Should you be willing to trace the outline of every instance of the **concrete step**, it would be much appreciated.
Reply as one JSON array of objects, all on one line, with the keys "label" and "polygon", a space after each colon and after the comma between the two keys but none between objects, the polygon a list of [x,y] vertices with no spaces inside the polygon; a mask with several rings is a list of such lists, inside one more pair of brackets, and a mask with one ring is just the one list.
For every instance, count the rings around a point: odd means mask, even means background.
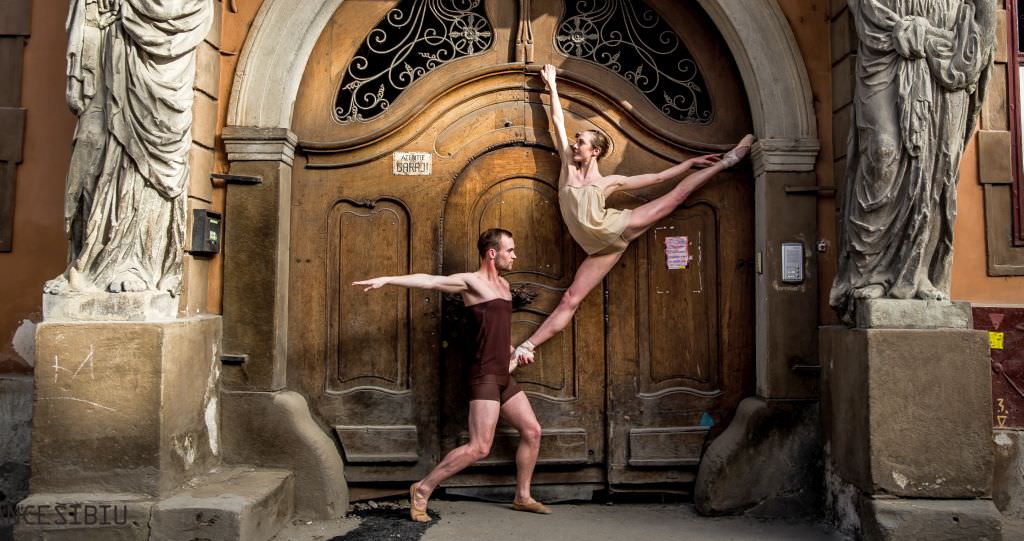
[{"label": "concrete step", "polygon": [[176,494],[162,500],[153,507],[151,522],[151,541],[190,541],[194,540],[227,541],[265,541],[274,536],[291,517],[294,506],[294,480],[290,471],[238,466],[224,466],[194,480]]}]

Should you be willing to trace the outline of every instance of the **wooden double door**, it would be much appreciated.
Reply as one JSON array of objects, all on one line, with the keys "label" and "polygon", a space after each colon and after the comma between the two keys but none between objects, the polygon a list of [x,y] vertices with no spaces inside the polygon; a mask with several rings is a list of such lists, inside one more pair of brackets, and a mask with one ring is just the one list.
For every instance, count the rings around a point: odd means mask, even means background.
[{"label": "wooden double door", "polygon": [[[337,436],[350,482],[370,485],[421,478],[446,452],[467,440],[464,365],[472,338],[464,335],[460,300],[429,291],[388,288],[365,292],[350,282],[371,276],[415,273],[445,274],[476,270],[476,236],[494,226],[514,233],[519,259],[506,277],[527,300],[513,314],[513,341],[527,338],[553,309],[585,256],[569,235],[558,212],[558,164],[546,111],[548,98],[536,73],[536,65],[551,62],[563,69],[559,87],[570,133],[595,128],[609,135],[613,148],[601,166],[603,173],[634,174],[659,170],[698,153],[723,148],[749,130],[749,113],[737,71],[707,17],[692,3],[656,3],[608,2],[605,11],[578,13],[579,3],[498,0],[479,2],[346,0],[315,46],[300,88],[293,126],[301,141],[293,170],[289,326],[289,386],[307,394],[315,413]],[[623,486],[675,484],[692,480],[704,448],[728,423],[737,404],[753,387],[753,289],[752,174],[747,166],[725,172],[632,245],[602,285],[587,297],[569,327],[538,349],[537,362],[516,372],[544,429],[536,482]],[[452,485],[512,484],[516,434],[501,424],[490,458],[451,480]],[[658,58],[644,42],[616,48],[644,51],[607,62],[614,24],[646,24],[655,46],[675,36],[678,48]],[[634,208],[672,188],[657,186],[611,198],[609,205]],[[670,269],[666,238],[688,242],[689,265]],[[687,84],[644,89],[643,78],[660,77]],[[686,59],[691,73],[687,79],[678,72]],[[671,93],[693,91],[689,102]]]}]

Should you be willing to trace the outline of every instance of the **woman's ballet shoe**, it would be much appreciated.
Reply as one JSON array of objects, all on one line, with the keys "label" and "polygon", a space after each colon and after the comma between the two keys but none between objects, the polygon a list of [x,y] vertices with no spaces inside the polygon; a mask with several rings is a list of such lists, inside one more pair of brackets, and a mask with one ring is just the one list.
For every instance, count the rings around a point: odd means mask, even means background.
[{"label": "woman's ballet shoe", "polygon": [[513,501],[513,510],[541,514],[551,514],[551,510],[543,504],[535,500],[531,500],[528,502],[523,502]]},{"label": "woman's ballet shoe", "polygon": [[416,506],[416,489],[419,483],[414,483],[410,488],[410,517],[412,521],[419,522],[429,522],[431,519],[427,512],[427,507],[425,506],[421,508]]},{"label": "woman's ballet shoe", "polygon": [[725,154],[719,162],[726,168],[732,167],[742,160],[743,158],[747,156],[754,141],[754,138],[752,134],[746,134],[734,148]]}]

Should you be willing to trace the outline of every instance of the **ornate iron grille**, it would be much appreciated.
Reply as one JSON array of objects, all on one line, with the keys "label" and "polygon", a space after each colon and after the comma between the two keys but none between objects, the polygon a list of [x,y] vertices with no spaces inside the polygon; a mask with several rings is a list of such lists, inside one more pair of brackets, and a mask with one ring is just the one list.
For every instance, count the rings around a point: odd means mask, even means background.
[{"label": "ornate iron grille", "polygon": [[479,54],[490,48],[493,42],[493,33],[481,0],[403,0],[390,11],[367,36],[363,44],[348,65],[336,99],[334,113],[337,120],[343,123],[368,121],[385,112],[405,89],[428,72],[457,59]]},{"label": "ornate iron grille", "polygon": [[556,32],[555,43],[559,51],[568,56],[586,60],[614,71],[639,90],[668,117],[680,122],[688,123],[709,124],[713,116],[712,101],[703,78],[691,54],[674,31],[650,8],[642,2],[634,0],[567,0],[565,12]]}]

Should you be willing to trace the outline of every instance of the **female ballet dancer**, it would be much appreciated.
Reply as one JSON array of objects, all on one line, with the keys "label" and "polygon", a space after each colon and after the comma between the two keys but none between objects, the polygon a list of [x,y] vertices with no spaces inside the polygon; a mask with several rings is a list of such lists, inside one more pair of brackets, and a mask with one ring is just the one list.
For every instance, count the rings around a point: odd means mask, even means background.
[{"label": "female ballet dancer", "polygon": [[[598,285],[619,260],[630,242],[644,234],[651,226],[669,214],[717,173],[734,165],[747,155],[753,142],[753,136],[748,134],[730,151],[723,156],[715,154],[692,158],[660,172],[632,176],[604,175],[599,171],[598,162],[610,148],[606,135],[590,129],[576,134],[574,144],[570,145],[566,136],[564,116],[558,97],[555,66],[548,64],[541,69],[541,76],[550,93],[552,123],[555,128],[554,141],[561,159],[559,182],[559,205],[563,219],[571,235],[588,254],[556,308],[533,334],[515,349],[509,369],[533,362],[535,349],[567,326],[580,304],[590,291]],[[666,194],[631,210],[605,208],[605,198],[617,191],[637,189],[676,179],[692,168],[702,168],[686,177]]]}]

